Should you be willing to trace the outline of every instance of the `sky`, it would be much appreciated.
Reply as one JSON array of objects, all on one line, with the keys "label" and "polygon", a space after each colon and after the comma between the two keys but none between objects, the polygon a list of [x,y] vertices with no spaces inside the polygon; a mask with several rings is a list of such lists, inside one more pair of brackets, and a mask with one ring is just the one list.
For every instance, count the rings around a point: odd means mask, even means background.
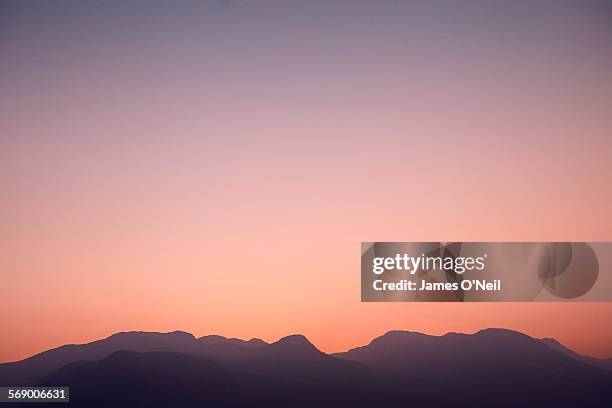
[{"label": "sky", "polygon": [[125,330],[184,331],[272,341],[292,333],[303,333],[322,351],[333,352],[361,345],[393,328],[431,333],[473,332],[486,327],[507,327],[538,337],[554,337],[580,353],[612,357],[612,303],[501,303],[473,304],[360,303],[360,241],[612,241],[612,77],[612,5],[606,1],[316,1],[59,1],[3,1],[0,11],[0,361],[13,361],[61,344],[91,341]]}]

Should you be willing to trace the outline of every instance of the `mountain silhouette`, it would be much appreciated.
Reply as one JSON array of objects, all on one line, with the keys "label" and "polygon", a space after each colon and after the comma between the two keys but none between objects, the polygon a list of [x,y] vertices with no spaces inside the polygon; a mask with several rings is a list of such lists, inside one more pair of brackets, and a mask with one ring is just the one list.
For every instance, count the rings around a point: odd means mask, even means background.
[{"label": "mountain silhouette", "polygon": [[368,374],[366,368],[360,364],[330,356],[320,351],[305,337],[301,335],[290,335],[270,344],[257,342],[256,345],[240,343],[225,340],[208,342],[206,346],[199,349],[195,354],[205,357],[234,372],[255,374],[278,379],[294,384],[323,385],[330,382],[336,386],[343,385],[349,385],[364,380]]},{"label": "mountain silhouette", "polygon": [[246,375],[234,375],[207,359],[186,354],[170,352],[159,352],[139,353],[128,351],[120,351],[95,362],[76,362],[68,365],[41,380],[38,385],[47,386],[70,384],[70,404],[84,407],[135,406],[162,407],[182,407],[201,406],[203,402],[213,406],[245,406],[251,398],[259,402],[272,404],[287,400],[287,389],[284,384],[266,378]]},{"label": "mountain silhouette", "polygon": [[307,338],[301,335],[291,335],[265,346],[251,349],[240,361],[220,361],[236,371],[247,372],[278,378],[294,383],[302,383],[322,385],[329,384],[348,386],[364,381],[368,375],[368,370],[360,364],[334,357],[326,354],[317,349]]},{"label": "mountain silhouette", "polygon": [[579,354],[563,345],[558,340],[550,338],[544,338],[539,341],[558,351],[574,359],[588,364],[597,366],[612,372],[612,358],[602,359],[589,356],[586,356]]},{"label": "mountain silhouette", "polygon": [[362,363],[372,370],[378,379],[389,385],[400,387],[404,384],[419,384],[421,389],[442,390],[468,405],[480,405],[505,406],[550,404],[554,401],[575,406],[604,406],[612,400],[612,376],[604,370],[575,360],[539,341],[519,332],[503,329],[484,329],[472,335],[451,333],[441,336],[430,336],[413,332],[393,331],[375,339],[368,345],[335,355],[341,358]]},{"label": "mountain silhouette", "polygon": [[42,385],[71,386],[71,404],[78,406],[178,406],[212,405],[235,406],[256,405],[288,406],[337,405],[370,406],[379,404],[464,407],[486,405],[509,407],[524,405],[604,407],[612,404],[612,373],[601,368],[604,360],[582,356],[549,339],[539,340],[518,332],[502,329],[486,329],[473,334],[449,333],[440,337],[405,331],[391,331],[365,345],[342,353],[326,354],[319,350],[303,335],[290,335],[270,344],[258,339],[244,340],[214,335],[197,338],[186,332],[157,333],[137,332],[118,333],[102,340],[80,345],[68,345],[44,352],[19,362],[0,364],[0,385]]},{"label": "mountain silhouette", "polygon": [[253,338],[247,341],[241,339],[235,338],[228,338],[218,335],[209,335],[198,338],[199,343],[210,345],[213,344],[232,344],[245,347],[257,347],[269,344],[264,341],[257,338]]},{"label": "mountain silhouette", "polygon": [[7,385],[26,385],[36,381],[46,375],[70,363],[82,360],[87,361],[99,360],[117,351],[123,350],[143,352],[160,351],[171,351],[191,353],[196,349],[197,341],[192,334],[178,331],[168,333],[146,332],[122,332],[114,334],[104,339],[84,344],[76,345],[72,344],[63,346],[43,352],[18,362],[0,364],[0,384]]}]

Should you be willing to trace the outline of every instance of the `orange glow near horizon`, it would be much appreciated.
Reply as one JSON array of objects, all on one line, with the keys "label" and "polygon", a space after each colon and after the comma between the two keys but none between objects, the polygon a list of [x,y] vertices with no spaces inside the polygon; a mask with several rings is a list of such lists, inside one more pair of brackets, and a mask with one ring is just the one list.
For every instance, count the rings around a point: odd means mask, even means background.
[{"label": "orange glow near horizon", "polygon": [[514,27],[493,27],[490,21],[471,21],[475,13],[448,22],[446,11],[427,10],[423,22],[407,23],[409,5],[356,5],[347,10],[310,1],[299,10],[234,3],[200,13],[193,11],[75,10],[76,15],[29,10],[14,13],[2,22],[0,99],[0,362],[20,359],[61,344],[93,341],[119,331],[184,331],[272,341],[292,333],[302,333],[324,352],[336,352],[359,346],[393,328],[439,334],[502,326],[538,337],[552,337],[583,354],[612,357],[612,303],[360,304],[359,283],[360,241],[612,241],[612,135],[611,25],[595,8],[565,9],[561,6]]}]

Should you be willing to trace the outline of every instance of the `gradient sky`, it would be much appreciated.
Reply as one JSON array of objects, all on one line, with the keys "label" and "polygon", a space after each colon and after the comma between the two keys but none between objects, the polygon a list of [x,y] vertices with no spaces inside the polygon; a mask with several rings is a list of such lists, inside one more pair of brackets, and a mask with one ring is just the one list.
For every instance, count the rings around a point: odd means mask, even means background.
[{"label": "gradient sky", "polygon": [[186,330],[199,336],[209,334],[272,340],[291,333],[303,333],[323,351],[337,351],[360,345],[392,328],[439,334],[495,326],[520,330],[537,337],[551,336],[582,353],[612,357],[612,303],[360,304],[360,241],[612,241],[612,6],[609,1],[465,1],[411,2],[373,1],[127,1],[2,1],[0,13],[0,361],[15,360],[61,344],[91,341],[123,330]]}]

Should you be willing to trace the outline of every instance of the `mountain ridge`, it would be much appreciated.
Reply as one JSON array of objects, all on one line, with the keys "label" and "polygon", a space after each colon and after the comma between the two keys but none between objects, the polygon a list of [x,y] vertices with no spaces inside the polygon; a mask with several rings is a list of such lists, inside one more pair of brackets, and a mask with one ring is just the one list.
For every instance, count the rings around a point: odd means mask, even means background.
[{"label": "mountain ridge", "polygon": [[[326,353],[321,351],[306,337],[300,334],[294,334],[283,337],[274,342],[269,343],[257,338],[246,340],[215,335],[209,335],[196,338],[193,334],[182,331],[161,332],[129,331],[115,333],[105,338],[82,344],[68,344],[36,354],[20,361],[5,363],[0,363],[0,381],[5,385],[28,384],[68,364],[78,361],[97,361],[117,351],[154,352],[177,352],[205,357],[236,370],[243,370],[248,365],[269,365],[266,360],[282,360],[286,355],[293,361],[307,361],[312,358],[323,359],[330,357],[362,362],[361,358],[368,360],[364,353],[377,347],[382,347],[388,350],[398,349],[405,356],[410,356],[409,349],[420,348],[420,353],[428,352],[434,353],[436,349],[448,344],[461,348],[460,344],[478,340],[488,344],[494,344],[498,347],[511,348],[522,342],[530,343],[529,347],[537,347],[535,341],[566,357],[591,366],[611,370],[611,359],[600,359],[579,354],[563,346],[554,339],[537,339],[517,331],[501,328],[486,328],[472,334],[451,332],[436,336],[413,331],[399,330],[391,330],[373,339],[367,344],[337,353]],[[419,356],[412,356],[416,362]],[[270,370],[276,369],[271,365]],[[423,360],[424,365],[429,363]]]},{"label": "mountain ridge", "polygon": [[561,401],[569,405],[590,407],[609,406],[612,401],[612,374],[587,357],[562,348],[551,339],[538,339],[509,329],[489,328],[470,334],[450,332],[440,336],[393,329],[363,345],[340,353],[325,354],[301,334],[288,335],[270,343],[257,339],[245,340],[215,335],[197,337],[185,332],[120,332],[103,339],[80,345],[68,345],[40,353],[20,362],[0,364],[0,385],[71,386],[71,403],[76,406],[198,406],[209,403],[231,406],[257,405],[306,406],[335,404],[370,407],[374,404],[408,402],[418,406],[452,406],[465,407],[477,405],[513,407],[525,402],[546,406]]}]

